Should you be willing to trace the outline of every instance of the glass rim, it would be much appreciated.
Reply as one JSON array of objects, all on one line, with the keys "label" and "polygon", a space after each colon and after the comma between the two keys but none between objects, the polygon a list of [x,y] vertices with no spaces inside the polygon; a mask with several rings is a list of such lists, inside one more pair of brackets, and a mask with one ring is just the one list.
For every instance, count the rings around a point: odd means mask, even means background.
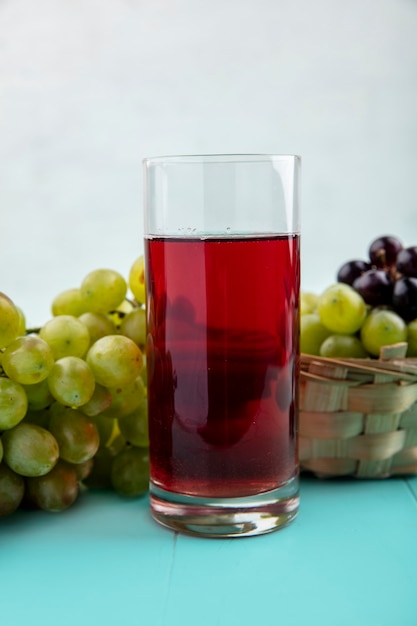
[{"label": "glass rim", "polygon": [[280,154],[258,153],[239,153],[235,154],[231,153],[209,153],[200,155],[196,154],[169,155],[149,157],[143,158],[142,163],[146,166],[181,163],[190,164],[227,163],[248,163],[252,162],[263,163],[269,163],[279,161],[301,161],[301,156],[297,154]]}]

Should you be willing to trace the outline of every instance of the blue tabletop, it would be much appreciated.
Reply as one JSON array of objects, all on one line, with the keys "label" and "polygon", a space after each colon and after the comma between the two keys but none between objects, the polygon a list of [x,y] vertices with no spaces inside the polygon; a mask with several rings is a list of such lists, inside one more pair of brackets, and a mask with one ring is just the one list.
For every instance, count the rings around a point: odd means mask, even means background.
[{"label": "blue tabletop", "polygon": [[340,480],[321,480],[303,475],[301,483],[301,504],[299,516],[292,525],[274,533],[257,537],[226,539],[201,539],[176,534],[156,524],[150,517],[148,497],[127,501],[111,492],[86,491],[73,507],[59,514],[20,511],[0,521],[0,626],[70,626],[99,625],[212,626],[249,625],[266,623],[293,625],[316,624],[323,626],[417,626],[417,477],[376,481]]}]

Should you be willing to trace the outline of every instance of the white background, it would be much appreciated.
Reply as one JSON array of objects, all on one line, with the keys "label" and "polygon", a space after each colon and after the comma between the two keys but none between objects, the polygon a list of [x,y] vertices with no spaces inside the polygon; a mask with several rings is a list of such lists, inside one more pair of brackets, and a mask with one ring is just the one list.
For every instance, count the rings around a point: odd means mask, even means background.
[{"label": "white background", "polygon": [[30,325],[43,323],[49,317],[52,298],[61,290],[78,285],[86,273],[97,267],[111,267],[126,275],[132,262],[143,250],[141,161],[145,156],[192,153],[295,153],[303,156],[302,231],[302,288],[319,291],[335,280],[336,269],[348,258],[366,256],[369,242],[379,234],[398,234],[408,246],[417,242],[417,0],[155,0],[0,0],[0,288],[24,309]]}]

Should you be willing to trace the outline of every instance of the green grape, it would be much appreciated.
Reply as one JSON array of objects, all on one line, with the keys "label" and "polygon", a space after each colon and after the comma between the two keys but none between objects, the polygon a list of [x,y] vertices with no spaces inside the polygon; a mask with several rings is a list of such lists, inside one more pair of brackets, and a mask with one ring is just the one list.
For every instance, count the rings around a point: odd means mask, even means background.
[{"label": "green grape", "polygon": [[80,358],[84,357],[90,345],[90,337],[87,327],[79,319],[74,316],[68,315],[61,315],[51,319],[43,325],[39,332],[39,336],[48,343],[52,350],[55,360],[59,359],[66,356],[75,356]]},{"label": "green grape", "polygon": [[392,311],[383,309],[374,309],[368,316],[363,324],[360,334],[361,340],[366,351],[373,356],[379,356],[381,347],[407,341],[407,327],[405,322],[399,315]]},{"label": "green grape", "polygon": [[306,314],[315,313],[317,309],[318,301],[318,297],[315,293],[307,292],[300,292],[300,315],[302,316]]},{"label": "green grape", "polygon": [[61,459],[60,459],[59,463],[65,466],[65,465],[72,469],[75,473],[78,481],[82,481],[86,479],[90,474],[92,470],[94,462],[94,457],[93,457],[81,463],[70,463]]},{"label": "green grape", "polygon": [[[99,489],[112,489],[111,473],[113,460],[117,454],[127,447],[124,438],[118,434],[111,444],[100,448],[92,459],[93,465],[90,474],[82,481],[88,488]],[[106,421],[110,424],[110,419]]]},{"label": "green grape", "polygon": [[47,408],[53,403],[54,399],[49,389],[49,385],[47,379],[45,379],[37,383],[29,385],[23,385],[28,399],[28,409],[35,411]]},{"label": "green grape", "polygon": [[18,309],[9,297],[0,291],[0,349],[11,343],[18,335],[21,324],[20,315]]},{"label": "green grape", "polygon": [[145,353],[143,356],[143,366],[140,375],[144,384],[146,391],[148,380],[148,374],[146,358]]},{"label": "green grape", "polygon": [[117,428],[111,439],[107,444],[107,446],[113,455],[114,456],[127,447],[127,443],[125,439],[118,430]]},{"label": "green grape", "polygon": [[361,342],[355,335],[331,335],[325,339],[321,345],[319,355],[325,357],[360,358],[366,358],[368,355]]},{"label": "green grape", "polygon": [[35,424],[23,422],[13,428],[4,432],[2,436],[4,451],[4,456],[3,460],[13,471],[22,476],[30,477],[43,475],[49,472],[53,468],[57,461],[59,456],[59,449],[57,441],[49,431]]},{"label": "green grape", "polygon": [[92,460],[93,463],[92,468],[88,476],[83,480],[83,484],[88,487],[94,489],[109,489],[112,487],[111,478],[111,467],[114,456],[109,448],[104,447],[99,449]]},{"label": "green grape", "polygon": [[78,409],[74,409],[70,407],[64,405],[57,401],[55,401],[50,407],[48,411],[49,415],[49,419],[53,416],[62,416],[66,414],[68,411],[80,410]]},{"label": "green grape", "polygon": [[360,329],[366,316],[366,305],[362,297],[350,286],[344,283],[336,283],[327,288],[319,297],[318,304],[318,311],[322,324],[334,333],[347,334],[353,334]]},{"label": "green grape", "polygon": [[332,332],[322,324],[319,315],[316,313],[309,313],[300,317],[300,351],[305,354],[319,355],[321,344]]},{"label": "green grape", "polygon": [[79,316],[79,320],[86,325],[89,332],[90,340],[91,345],[101,337],[108,335],[116,334],[116,327],[112,320],[109,317],[102,313],[86,312]]},{"label": "green grape", "polygon": [[67,408],[62,414],[55,413],[51,415],[48,428],[51,433],[57,441],[59,448],[60,458],[71,463],[82,463],[92,458],[99,448],[100,439],[98,430],[95,424],[88,418],[79,411]]},{"label": "green grape", "polygon": [[27,479],[27,490],[30,501],[40,509],[50,512],[59,512],[66,509],[74,503],[78,496],[79,492],[79,483],[76,472],[69,464],[59,461],[48,474],[41,476]]},{"label": "green grape", "polygon": [[146,311],[142,308],[135,308],[122,319],[119,330],[121,334],[128,337],[134,341],[139,347],[143,348],[146,343]]},{"label": "green grape", "polygon": [[80,358],[73,356],[67,356],[56,361],[47,379],[50,391],[53,397],[59,402],[67,406],[75,408],[87,403],[91,398],[93,394],[95,386],[95,382],[93,372],[87,363]]},{"label": "green grape", "polygon": [[144,398],[138,408],[131,414],[118,420],[119,428],[122,435],[129,444],[140,447],[149,447],[148,417],[147,410],[148,409],[147,398]]},{"label": "green grape", "polygon": [[113,435],[115,428],[117,424],[117,421],[113,419],[109,419],[100,415],[91,418],[91,420],[95,425],[98,431],[99,435],[100,443],[100,447],[106,446],[111,439]]},{"label": "green grape", "polygon": [[99,269],[91,272],[83,279],[81,286],[81,290],[82,296],[86,305],[86,310],[101,313],[107,313],[120,305],[126,296],[127,286],[125,279],[118,272],[108,269]]},{"label": "green grape", "polygon": [[138,303],[143,304],[146,302],[145,270],[144,256],[142,255],[135,260],[130,269],[128,280],[128,284],[131,291],[135,298]]},{"label": "green grape", "polygon": [[36,335],[27,335],[29,336],[19,337],[7,346],[4,352],[2,360],[2,367],[8,377],[13,380],[24,385],[29,385],[37,383],[48,377],[54,363],[54,357],[51,349],[45,341]]},{"label": "green grape", "polygon": [[26,333],[26,319],[24,313],[21,309],[20,307],[16,306],[17,309],[19,314],[19,323],[18,336],[24,336]]},{"label": "green grape", "polygon": [[407,357],[417,357],[417,318],[407,324],[407,340],[408,344],[407,353]]},{"label": "green grape", "polygon": [[138,346],[130,339],[121,335],[110,335],[101,338],[92,345],[87,354],[86,359],[92,370],[96,381],[100,384],[107,387],[115,387],[127,385],[131,382],[139,375],[143,365],[143,360],[142,353]]},{"label": "green grape", "polygon": [[3,377],[0,377],[0,431],[9,429],[15,426],[25,417],[28,406],[28,399],[24,389],[19,383]]},{"label": "green grape", "polygon": [[114,334],[118,334],[120,330],[121,323],[125,316],[131,312],[134,308],[133,304],[129,300],[124,300],[117,308],[109,312],[107,316],[114,325],[116,330]]},{"label": "green grape", "polygon": [[96,416],[100,414],[110,407],[112,400],[112,396],[110,390],[103,386],[96,383],[93,394],[88,402],[79,407],[79,410],[88,417],[92,417]]},{"label": "green grape", "polygon": [[23,499],[25,488],[24,479],[20,476],[11,470],[8,466],[4,464],[0,464],[0,518],[5,517],[13,513],[17,510]]},{"label": "green grape", "polygon": [[148,490],[149,480],[149,457],[148,450],[143,448],[128,446],[119,452],[113,459],[111,470],[111,480],[114,490],[119,494],[124,496],[135,497],[145,494]]},{"label": "green grape", "polygon": [[142,378],[139,376],[130,383],[119,387],[113,387],[109,389],[112,399],[110,407],[103,411],[101,415],[106,418],[121,418],[130,414],[139,406],[146,393],[145,386]]},{"label": "green grape", "polygon": [[57,295],[54,299],[51,306],[51,311],[53,316],[68,315],[78,317],[86,311],[86,306],[80,290],[79,288],[70,288]]}]

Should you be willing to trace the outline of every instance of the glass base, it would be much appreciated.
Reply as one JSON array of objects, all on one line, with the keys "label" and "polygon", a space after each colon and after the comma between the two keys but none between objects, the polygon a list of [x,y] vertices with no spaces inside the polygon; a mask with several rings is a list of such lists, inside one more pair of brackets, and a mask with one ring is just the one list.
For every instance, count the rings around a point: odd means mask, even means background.
[{"label": "glass base", "polygon": [[299,507],[299,481],[297,476],[280,488],[252,496],[232,498],[206,498],[183,495],[163,490],[151,482],[150,489],[151,512],[154,519],[164,526],[176,531],[190,535],[205,537],[239,537],[259,535],[281,529],[289,524],[297,515]]}]

